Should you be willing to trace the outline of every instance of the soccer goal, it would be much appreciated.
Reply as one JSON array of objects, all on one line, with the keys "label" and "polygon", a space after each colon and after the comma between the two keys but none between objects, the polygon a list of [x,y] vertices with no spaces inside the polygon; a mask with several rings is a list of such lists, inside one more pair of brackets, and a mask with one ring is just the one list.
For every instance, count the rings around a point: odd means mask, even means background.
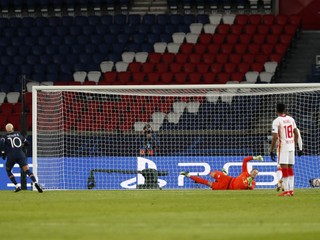
[{"label": "soccer goal", "polygon": [[225,85],[174,85],[140,86],[33,86],[33,167],[44,189],[181,189],[202,188],[180,174],[181,170],[210,179],[209,172],[214,169],[225,169],[229,175],[236,176],[240,173],[243,157],[250,155],[264,155],[265,162],[250,161],[249,169],[253,167],[258,168],[260,173],[257,179],[257,188],[273,188],[276,183],[276,163],[271,161],[269,155],[272,120],[276,117],[275,109],[276,103],[281,102],[287,105],[288,113],[294,117],[302,135],[304,155],[296,158],[295,173],[295,186],[302,188],[309,187],[309,179],[320,177],[320,84],[229,84]]}]

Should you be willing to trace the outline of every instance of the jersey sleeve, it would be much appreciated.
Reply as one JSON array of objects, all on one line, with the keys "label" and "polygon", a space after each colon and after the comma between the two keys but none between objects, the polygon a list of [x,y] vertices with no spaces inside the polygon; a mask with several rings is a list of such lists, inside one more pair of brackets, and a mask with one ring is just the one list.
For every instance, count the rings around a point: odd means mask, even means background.
[{"label": "jersey sleeve", "polygon": [[252,160],[254,159],[252,158],[254,157],[251,156],[247,157],[243,159],[242,168],[242,172],[248,172],[248,170],[247,163]]},{"label": "jersey sleeve", "polygon": [[278,119],[275,119],[272,124],[272,133],[278,133],[278,130],[279,124],[277,120]]}]

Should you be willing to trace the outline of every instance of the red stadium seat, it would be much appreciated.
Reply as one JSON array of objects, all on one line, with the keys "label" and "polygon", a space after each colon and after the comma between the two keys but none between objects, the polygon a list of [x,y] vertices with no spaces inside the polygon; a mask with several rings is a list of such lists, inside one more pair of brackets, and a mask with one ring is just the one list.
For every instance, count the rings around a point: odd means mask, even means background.
[{"label": "red stadium seat", "polygon": [[280,36],[280,43],[284,44],[288,47],[290,46],[292,39],[292,35],[287,34],[283,34],[281,35]]},{"label": "red stadium seat", "polygon": [[155,64],[151,62],[144,62],[146,63],[142,63],[142,72],[147,73],[153,72],[155,67]]},{"label": "red stadium seat", "polygon": [[202,60],[203,58],[203,63],[212,64],[214,61],[215,63],[215,54],[211,53],[205,53],[204,55],[203,53],[203,56]]},{"label": "red stadium seat", "polygon": [[287,48],[286,44],[284,44],[278,43],[280,44],[276,44],[274,49],[275,51],[275,53],[284,55],[286,53],[287,49]]},{"label": "red stadium seat", "polygon": [[216,56],[216,62],[222,64],[226,64],[224,63],[228,62],[228,54],[220,53],[219,52]]},{"label": "red stadium seat", "polygon": [[264,71],[264,63],[253,63],[251,66],[251,71],[255,71],[260,73],[260,72]]},{"label": "red stadium seat", "polygon": [[180,53],[190,54],[191,53],[194,51],[194,44],[192,43],[182,43],[179,50]]},{"label": "red stadium seat", "polygon": [[243,32],[243,25],[237,24],[233,24],[235,25],[231,25],[230,29],[230,33],[232,34],[239,35]]},{"label": "red stadium seat", "polygon": [[181,72],[182,70],[183,63],[182,65],[182,63],[178,63],[174,62],[169,65],[170,71],[174,73],[177,72]]},{"label": "red stadium seat", "polygon": [[229,62],[232,63],[238,64],[240,63],[242,59],[242,55],[237,53],[233,53],[229,55]]},{"label": "red stadium seat", "polygon": [[141,65],[143,65],[139,62],[133,62],[129,63],[128,67],[128,71],[133,72],[140,72],[141,70]]},{"label": "red stadium seat", "polygon": [[211,63],[210,70],[212,73],[217,73],[215,74],[220,73],[221,73],[223,68],[223,64],[217,63],[213,63],[212,65]]},{"label": "red stadium seat", "polygon": [[270,44],[274,44],[273,45],[277,43],[278,43],[279,39],[279,36],[281,35],[275,34],[268,34],[266,37],[266,43]]},{"label": "red stadium seat", "polygon": [[157,72],[149,72],[151,73],[147,73],[146,76],[147,82],[151,84],[158,84],[160,81],[160,74]]},{"label": "red stadium seat", "polygon": [[20,123],[21,113],[12,113],[8,115],[8,122],[12,123],[16,131],[20,131],[21,130],[20,127]]},{"label": "red stadium seat", "polygon": [[190,63],[197,63],[201,62],[202,55],[199,53],[192,53],[189,55],[189,59],[188,59]]},{"label": "red stadium seat", "polygon": [[249,24],[256,25],[260,25],[261,23],[261,15],[259,14],[253,14],[249,15]]},{"label": "red stadium seat", "polygon": [[244,54],[243,53],[242,59],[244,63],[252,64],[253,63],[255,59],[254,54],[248,53]]},{"label": "red stadium seat", "polygon": [[156,70],[154,70],[160,73],[168,72],[168,70],[169,68],[167,63],[164,63],[162,62],[155,65]]},{"label": "red stadium seat", "polygon": [[216,29],[216,33],[224,35],[228,34],[230,29],[230,25],[228,24],[219,24]]},{"label": "red stadium seat", "polygon": [[237,65],[233,63],[226,63],[224,66],[224,70],[225,72],[230,74],[236,72],[236,69]]},{"label": "red stadium seat", "polygon": [[206,73],[204,73],[203,76],[203,83],[206,84],[211,84],[215,83],[216,75],[216,73],[210,72]]},{"label": "red stadium seat", "polygon": [[173,73],[171,72],[166,72],[168,73],[163,73],[161,74],[161,78],[160,78],[162,83],[167,84],[169,84],[173,82]]},{"label": "red stadium seat", "polygon": [[7,121],[8,115],[6,114],[0,114],[0,130],[2,131],[4,131],[5,127],[5,125],[9,122]]},{"label": "red stadium seat", "polygon": [[280,35],[281,34],[284,32],[284,26],[282,25],[272,25],[271,28],[271,33],[274,34]]},{"label": "red stadium seat", "polygon": [[197,84],[201,83],[202,74],[197,72],[192,72],[194,73],[190,73],[189,76],[189,83],[192,84]]},{"label": "red stadium seat", "polygon": [[9,114],[13,112],[13,104],[11,103],[2,103],[1,106],[1,113],[4,114]]},{"label": "red stadium seat", "polygon": [[234,47],[234,52],[238,54],[243,54],[247,52],[247,44],[245,44],[239,43],[241,44],[236,44]]},{"label": "red stadium seat", "polygon": [[246,63],[241,63],[239,64],[238,65],[238,72],[243,73],[245,73],[249,71],[250,69],[250,64]]},{"label": "red stadium seat", "polygon": [[119,84],[128,84],[131,80],[131,73],[129,72],[118,72],[117,74],[117,78],[116,83]]},{"label": "red stadium seat", "polygon": [[136,73],[132,73],[132,78],[133,84],[144,84],[145,80],[146,74],[142,72],[134,72]]},{"label": "red stadium seat", "polygon": [[275,16],[272,14],[267,14],[262,16],[263,20],[263,24],[269,25],[273,25],[275,20]]},{"label": "red stadium seat", "polygon": [[245,74],[240,72],[235,72],[230,75],[230,80],[233,81],[238,82],[242,82],[244,80]]},{"label": "red stadium seat", "polygon": [[289,24],[297,26],[297,28],[300,28],[301,27],[301,23],[302,19],[300,15],[290,15],[288,21]]},{"label": "red stadium seat", "polygon": [[161,53],[157,53],[153,52],[154,53],[149,53],[148,58],[148,62],[155,63],[159,63],[161,60],[162,55]]},{"label": "red stadium seat", "polygon": [[220,49],[221,51],[221,53],[227,54],[231,54],[229,53],[233,52],[233,44],[227,43],[223,44],[222,44]]},{"label": "red stadium seat", "polygon": [[234,44],[238,43],[239,37],[239,35],[235,34],[228,34],[226,37],[226,42],[229,44]]},{"label": "red stadium seat", "polygon": [[175,57],[175,62],[179,63],[184,64],[187,62],[189,54],[183,53],[177,53]]},{"label": "red stadium seat", "polygon": [[217,83],[220,84],[226,84],[230,79],[230,74],[226,73],[218,73],[216,79]]},{"label": "red stadium seat", "polygon": [[263,44],[261,47],[261,53],[266,54],[264,55],[269,55],[273,52],[274,46],[275,45],[269,44]]},{"label": "red stadium seat", "polygon": [[206,73],[210,70],[209,69],[210,64],[206,63],[200,63],[196,65],[196,71],[199,73]]},{"label": "red stadium seat", "polygon": [[257,25],[253,25],[251,24],[249,25],[245,25],[244,28],[244,33],[251,35],[255,34],[257,29]]},{"label": "red stadium seat", "polygon": [[263,64],[268,60],[268,56],[270,56],[262,53],[260,54],[256,54],[255,57],[255,62],[259,63],[263,63]]},{"label": "red stadium seat", "polygon": [[258,25],[257,29],[257,33],[265,35],[269,34],[270,30],[270,25],[266,25],[264,24],[262,25]]},{"label": "red stadium seat", "polygon": [[252,35],[246,34],[241,34],[239,37],[239,43],[247,45],[251,43]]},{"label": "red stadium seat", "polygon": [[237,14],[235,18],[235,19],[234,23],[237,24],[244,25],[248,24],[249,20],[249,16],[246,14]]},{"label": "red stadium seat", "polygon": [[169,52],[167,53],[163,53],[162,57],[161,61],[162,59],[162,62],[169,64],[173,62],[174,62],[175,58],[175,54],[173,53],[169,53]]},{"label": "red stadium seat", "polygon": [[22,111],[22,106],[21,102],[17,102],[19,103],[15,103],[13,106],[13,112],[16,113],[21,113]]},{"label": "red stadium seat", "polygon": [[174,73],[174,77],[176,85],[177,84],[185,84],[187,82],[187,78],[188,74],[185,72],[176,72],[178,73]]},{"label": "red stadium seat", "polygon": [[275,16],[275,23],[280,25],[284,25],[288,24],[288,16],[286,15],[279,15]]},{"label": "red stadium seat", "polygon": [[263,44],[265,41],[266,35],[260,34],[255,34],[252,39],[253,43],[258,44]]},{"label": "red stadium seat", "polygon": [[213,43],[215,44],[219,44],[219,45],[224,43],[225,41],[225,39],[226,35],[220,34],[214,34],[213,37]]},{"label": "red stadium seat", "polygon": [[284,28],[284,33],[288,35],[295,36],[295,35],[297,31],[297,26],[295,25],[285,25]]},{"label": "red stadium seat", "polygon": [[274,53],[270,55],[269,58],[270,61],[277,62],[279,64],[280,64],[283,58],[283,55],[281,54]]},{"label": "red stadium seat", "polygon": [[207,45],[208,44],[212,43],[213,37],[213,35],[208,33],[202,33],[204,34],[200,34],[198,38],[198,43]]},{"label": "red stadium seat", "polygon": [[207,49],[208,53],[213,54],[217,54],[219,52],[220,48],[220,44],[209,44],[207,47]]},{"label": "red stadium seat", "polygon": [[195,68],[196,64],[192,63],[185,63],[183,69],[184,67],[184,72],[190,73],[195,72]]},{"label": "red stadium seat", "polygon": [[248,47],[248,53],[255,54],[261,53],[260,52],[260,45],[255,43],[251,43],[253,44],[249,44]]},{"label": "red stadium seat", "polygon": [[194,48],[194,52],[197,53],[201,54],[205,53],[207,49],[207,45],[198,43],[199,44],[195,44]]}]

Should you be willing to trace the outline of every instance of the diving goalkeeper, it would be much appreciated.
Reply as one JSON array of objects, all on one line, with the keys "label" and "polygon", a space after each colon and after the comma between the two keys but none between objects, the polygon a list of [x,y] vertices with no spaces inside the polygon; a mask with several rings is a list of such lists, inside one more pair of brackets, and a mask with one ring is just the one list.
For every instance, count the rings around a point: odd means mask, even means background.
[{"label": "diving goalkeeper", "polygon": [[197,183],[209,186],[213,190],[253,190],[257,184],[254,180],[258,174],[258,169],[254,168],[248,173],[247,163],[252,160],[256,160],[263,161],[263,156],[250,156],[243,159],[242,167],[242,171],[240,175],[236,177],[229,176],[222,172],[217,170],[210,172],[210,176],[216,180],[213,182],[204,179],[197,176],[190,176],[189,172],[181,172],[180,174],[192,179]]}]

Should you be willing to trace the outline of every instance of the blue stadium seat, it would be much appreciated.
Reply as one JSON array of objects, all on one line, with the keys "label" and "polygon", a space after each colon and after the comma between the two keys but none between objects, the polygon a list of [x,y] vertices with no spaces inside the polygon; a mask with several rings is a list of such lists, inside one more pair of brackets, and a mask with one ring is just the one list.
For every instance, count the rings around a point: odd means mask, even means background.
[{"label": "blue stadium seat", "polygon": [[29,56],[29,55],[31,52],[31,48],[29,46],[21,45],[18,47],[19,55],[20,55],[25,58],[25,57]]},{"label": "blue stadium seat", "polygon": [[201,23],[204,25],[205,24],[210,23],[209,16],[208,14],[198,14],[196,17],[196,22]]},{"label": "blue stadium seat", "polygon": [[72,25],[71,27],[70,25],[69,31],[71,35],[78,36],[82,34],[82,27],[77,25]]},{"label": "blue stadium seat", "polygon": [[113,23],[119,25],[125,25],[127,22],[127,16],[123,14],[117,14],[114,16],[114,20]]},{"label": "blue stadium seat", "polygon": [[70,52],[70,47],[67,45],[61,44],[63,45],[58,46],[58,50],[59,54],[66,55],[67,56]]},{"label": "blue stadium seat", "polygon": [[141,49],[141,44],[135,43],[129,43],[127,46],[127,51],[132,52],[140,52],[142,48]]},{"label": "blue stadium seat", "polygon": [[120,53],[116,53],[112,52],[113,53],[109,53],[107,57],[109,61],[116,62],[121,61],[121,55]]},{"label": "blue stadium seat", "polygon": [[46,74],[34,73],[33,75],[32,73],[31,79],[32,81],[41,82],[45,81],[46,79]]},{"label": "blue stadium seat", "polygon": [[51,42],[49,42],[53,45],[57,45],[58,46],[64,43],[65,40],[64,37],[56,35],[54,37],[53,35],[50,39]]},{"label": "blue stadium seat", "polygon": [[73,72],[73,64],[69,63],[63,63],[65,64],[61,64],[60,67],[60,72],[65,73],[67,73],[72,74]]},{"label": "blue stadium seat", "polygon": [[164,29],[164,33],[168,34],[172,34],[171,35],[176,32],[178,31],[177,26],[179,25],[169,24],[167,25],[166,25]]},{"label": "blue stadium seat", "polygon": [[50,63],[52,64],[48,64],[47,67],[47,72],[50,73],[58,73],[59,69],[59,64]]},{"label": "blue stadium seat", "polygon": [[62,16],[61,19],[61,24],[64,26],[70,27],[73,23],[74,22],[74,18],[70,16]]},{"label": "blue stadium seat", "polygon": [[52,55],[57,53],[58,51],[58,46],[54,45],[49,45],[45,46],[45,52],[46,54],[51,56]]},{"label": "blue stadium seat", "polygon": [[13,59],[13,64],[18,65],[23,65],[25,62],[25,57],[20,55],[16,55],[18,56],[14,56]]},{"label": "blue stadium seat", "polygon": [[135,25],[131,26],[133,25],[124,25],[123,28],[123,33],[129,34],[131,35],[137,32],[137,26]]},{"label": "blue stadium seat", "polygon": [[0,76],[2,76],[6,73],[7,69],[5,66],[0,65]]},{"label": "blue stadium seat", "polygon": [[147,33],[146,39],[148,43],[152,43],[159,42],[160,40],[160,36],[157,34],[149,33],[148,35]]},{"label": "blue stadium seat", "polygon": [[14,46],[8,46],[6,49],[6,55],[9,56],[16,56],[18,52],[18,48]]},{"label": "blue stadium seat", "polygon": [[95,53],[97,54],[93,54],[93,63],[96,64],[100,65],[101,63],[102,62],[106,60],[106,58],[105,54],[101,53]]},{"label": "blue stadium seat", "polygon": [[83,45],[84,45],[90,42],[90,40],[89,36],[84,35],[80,35],[75,39],[77,39],[77,43]]},{"label": "blue stadium seat", "polygon": [[133,33],[132,38],[133,43],[139,44],[143,44],[141,43],[145,42],[146,36],[145,34],[136,33],[138,34],[134,34]]},{"label": "blue stadium seat", "polygon": [[117,40],[117,35],[111,34],[107,35],[105,35],[104,38],[104,43],[108,44],[112,44],[116,42],[117,41],[116,38]]},{"label": "blue stadium seat", "polygon": [[113,19],[112,15],[104,15],[102,16],[101,17],[101,24],[108,26],[113,23]]},{"label": "blue stadium seat", "polygon": [[23,40],[25,41],[25,45],[32,47],[36,44],[37,44],[37,39],[35,37],[29,36],[31,37],[27,37]]},{"label": "blue stadium seat", "polygon": [[94,44],[86,44],[84,47],[85,53],[92,54],[96,53],[97,51],[97,46]]},{"label": "blue stadium seat", "polygon": [[155,24],[151,26],[151,33],[160,35],[160,34],[164,32],[164,28],[163,25]]},{"label": "blue stadium seat", "polygon": [[185,24],[180,24],[178,27],[178,32],[182,32],[187,33],[190,31],[189,25]]},{"label": "blue stadium seat", "polygon": [[9,23],[10,27],[17,28],[22,26],[22,19],[17,17],[13,17],[9,19]]},{"label": "blue stadium seat", "polygon": [[16,29],[17,33],[17,36],[21,37],[25,37],[29,35],[29,29],[26,27],[20,27]]},{"label": "blue stadium seat", "polygon": [[111,45],[106,43],[102,43],[98,45],[98,49],[100,53],[107,54],[111,48]]},{"label": "blue stadium seat", "polygon": [[26,17],[22,18],[22,26],[29,28],[33,27],[34,25],[34,18],[30,17]]},{"label": "blue stadium seat", "polygon": [[76,54],[69,53],[68,55],[68,59],[67,57],[66,62],[74,65],[78,62],[78,55]]},{"label": "blue stadium seat", "polygon": [[104,35],[108,33],[109,33],[109,29],[107,25],[96,25],[95,28],[96,28],[95,30],[98,35]]},{"label": "blue stadium seat", "polygon": [[55,82],[60,80],[59,78],[59,74],[57,73],[47,73],[45,77],[45,80],[42,81],[48,81]]},{"label": "blue stadium seat", "polygon": [[10,65],[13,61],[14,60],[10,57],[5,55],[6,56],[0,56],[0,63],[3,65]]},{"label": "blue stadium seat", "polygon": [[129,14],[128,17],[128,25],[131,26],[135,26],[140,24],[141,22],[141,15],[139,14]]},{"label": "blue stadium seat", "polygon": [[153,52],[153,50],[154,52],[153,43],[145,43],[141,46],[141,50],[144,52]]},{"label": "blue stadium seat", "polygon": [[82,30],[83,34],[87,35],[91,36],[89,35],[95,34],[95,30],[96,30],[94,26],[88,25],[86,25],[82,27]]},{"label": "blue stadium seat", "polygon": [[100,35],[96,35],[98,34],[94,35],[91,35],[90,37],[90,41],[92,44],[96,44],[97,45],[103,42],[103,40]]},{"label": "blue stadium seat", "polygon": [[33,55],[29,55],[27,56],[26,57],[26,62],[27,64],[36,65],[36,63],[40,62],[39,61],[38,57],[37,57]]},{"label": "blue stadium seat", "polygon": [[11,84],[15,83],[17,79],[16,75],[12,75],[8,74],[5,76],[4,77],[3,83],[10,84]]},{"label": "blue stadium seat", "polygon": [[152,25],[156,23],[156,18],[154,14],[145,14],[144,16],[143,14],[142,23],[145,24]]},{"label": "blue stadium seat", "polygon": [[7,69],[8,73],[14,75],[19,73],[20,71],[20,67],[19,65],[11,64],[7,67]]},{"label": "blue stadium seat", "polygon": [[20,37],[15,37],[11,38],[11,44],[14,46],[18,47],[24,44],[24,39]]},{"label": "blue stadium seat", "polygon": [[117,42],[114,42],[112,46],[113,52],[119,53],[119,54],[123,52],[125,48],[125,44]]},{"label": "blue stadium seat", "polygon": [[82,26],[87,25],[89,24],[88,19],[88,17],[84,16],[75,16],[74,19],[74,24],[77,25]]},{"label": "blue stadium seat", "polygon": [[170,20],[171,24],[178,25],[182,23],[183,23],[183,16],[180,14],[173,14],[171,15],[170,16]]},{"label": "blue stadium seat", "polygon": [[46,73],[47,69],[46,71],[46,65],[41,64],[38,64],[34,65],[34,72],[38,74],[42,74]]},{"label": "blue stadium seat", "polygon": [[89,25],[96,26],[100,24],[101,24],[101,19],[100,21],[101,17],[99,16],[88,16],[88,21]]},{"label": "blue stadium seat", "polygon": [[58,36],[65,36],[69,34],[69,28],[66,26],[58,26],[60,27],[56,27],[56,32]]},{"label": "blue stadium seat", "polygon": [[39,63],[40,63],[44,65],[50,64],[51,62],[51,56],[49,55],[41,55],[40,58]]},{"label": "blue stadium seat", "polygon": [[70,35],[68,35],[64,37],[64,43],[68,45],[72,45],[76,43],[76,36],[72,35],[73,36]]},{"label": "blue stadium seat", "polygon": [[110,25],[109,26],[109,30],[111,34],[118,34],[122,32],[122,27],[124,26],[120,25],[112,24]]},{"label": "blue stadium seat", "polygon": [[48,26],[43,28],[43,33],[44,35],[49,37],[53,36],[57,34],[56,32],[56,28]]},{"label": "blue stadium seat", "polygon": [[0,17],[0,28],[2,29],[8,26],[9,26],[9,19],[4,17]]},{"label": "blue stadium seat", "polygon": [[47,46],[50,42],[50,38],[47,36],[40,36],[38,39],[38,44],[40,45]]},{"label": "blue stadium seat", "polygon": [[48,26],[48,18],[46,17],[36,17],[34,20],[34,22],[35,26],[39,27],[43,27]]},{"label": "blue stadium seat", "polygon": [[138,31],[137,29],[138,33],[146,34],[150,32],[150,25],[145,24],[142,24],[138,25]]},{"label": "blue stadium seat", "polygon": [[12,37],[16,35],[16,29],[15,29],[11,27],[6,27],[8,28],[3,29],[3,35],[6,37]]},{"label": "blue stadium seat", "polygon": [[194,14],[185,14],[183,17],[183,23],[189,25],[196,22],[196,19]]},{"label": "blue stadium seat", "polygon": [[31,28],[30,29],[30,35],[36,37],[40,36],[41,34],[42,36],[42,29],[39,27],[33,27]]},{"label": "blue stadium seat", "polygon": [[53,16],[54,17],[49,17],[48,20],[48,25],[54,27],[62,25],[62,22],[61,17]]},{"label": "blue stadium seat", "polygon": [[5,83],[1,83],[0,86],[0,91],[2,92],[6,92],[6,93],[14,91],[13,90],[12,84]]},{"label": "blue stadium seat", "polygon": [[75,44],[71,46],[71,49],[72,53],[77,54],[83,53],[84,52],[84,48],[83,45],[77,44]]},{"label": "blue stadium seat", "polygon": [[55,64],[59,65],[63,65],[65,63],[66,57],[65,55],[58,54],[54,54],[52,57],[52,62]]},{"label": "blue stadium seat", "polygon": [[160,41],[163,42],[164,42],[168,43],[173,41],[172,38],[172,34],[171,34],[164,33],[160,35]]},{"label": "blue stadium seat", "polygon": [[119,43],[121,43],[126,44],[129,40],[129,35],[127,34],[122,33],[118,35],[117,39]]},{"label": "blue stadium seat", "polygon": [[167,25],[169,21],[169,15],[167,14],[158,14],[156,17],[156,22],[160,25]]},{"label": "blue stadium seat", "polygon": [[27,64],[23,64],[22,66],[21,64],[21,73],[24,74],[28,75],[32,74],[34,70],[32,65]]}]

